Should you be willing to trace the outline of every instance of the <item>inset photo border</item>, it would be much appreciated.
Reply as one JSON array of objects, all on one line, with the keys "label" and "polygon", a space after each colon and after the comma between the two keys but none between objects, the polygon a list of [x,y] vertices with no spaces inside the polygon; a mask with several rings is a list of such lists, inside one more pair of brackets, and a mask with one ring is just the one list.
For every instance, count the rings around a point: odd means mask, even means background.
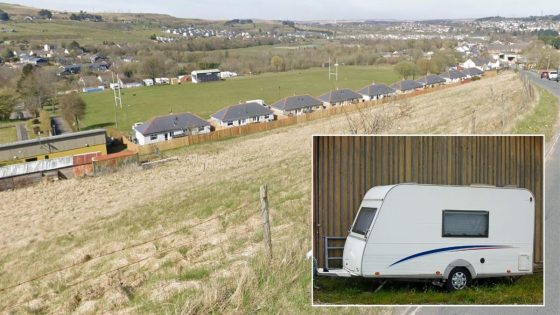
[{"label": "inset photo border", "polygon": [[315,135],[312,142],[312,225],[313,269],[312,302],[313,306],[336,305],[521,305],[544,306],[544,213],[544,135],[383,135],[367,135],[344,136],[338,135]]}]

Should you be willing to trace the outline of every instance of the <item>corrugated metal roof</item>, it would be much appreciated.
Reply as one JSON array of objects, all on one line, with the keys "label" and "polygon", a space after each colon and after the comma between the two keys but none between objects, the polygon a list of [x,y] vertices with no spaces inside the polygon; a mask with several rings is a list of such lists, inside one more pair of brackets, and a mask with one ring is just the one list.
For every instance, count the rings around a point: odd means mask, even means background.
[{"label": "corrugated metal roof", "polygon": [[73,166],[73,156],[68,156],[66,157],[58,158],[35,161],[11,165],[0,167],[0,178],[9,177],[31,173],[39,172],[66,167]]},{"label": "corrugated metal roof", "polygon": [[85,136],[89,136],[101,134],[105,135],[106,131],[103,129],[92,129],[94,130],[89,130],[70,133],[53,136],[20,141],[4,144],[0,144],[0,150],[7,149],[14,147],[17,147],[25,145],[38,144],[44,143],[46,141],[53,142],[59,140],[71,139]]}]

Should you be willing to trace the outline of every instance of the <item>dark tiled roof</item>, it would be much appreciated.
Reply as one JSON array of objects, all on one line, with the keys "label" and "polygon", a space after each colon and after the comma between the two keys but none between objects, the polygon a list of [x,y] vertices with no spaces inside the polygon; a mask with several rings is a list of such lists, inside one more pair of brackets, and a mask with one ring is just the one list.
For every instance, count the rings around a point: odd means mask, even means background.
[{"label": "dark tiled roof", "polygon": [[474,76],[479,76],[483,74],[484,72],[477,68],[466,68],[468,69],[464,69],[463,72],[464,73],[467,75]]},{"label": "dark tiled roof", "polygon": [[465,78],[466,76],[463,72],[452,69],[449,69],[449,70],[440,74],[441,77],[448,78],[452,80],[454,79],[458,79]]},{"label": "dark tiled roof", "polygon": [[349,89],[337,89],[339,90],[334,90],[317,97],[321,100],[332,104],[337,103],[348,101],[351,101],[364,98],[363,97],[363,96]]},{"label": "dark tiled roof", "polygon": [[404,91],[413,90],[418,88],[422,88],[423,86],[417,82],[413,80],[402,80],[398,82],[393,84],[391,87],[397,90]]},{"label": "dark tiled roof", "polygon": [[297,96],[293,96],[285,98],[273,104],[272,107],[279,109],[279,110],[288,111],[300,109],[307,108],[315,106],[319,106],[323,104],[323,101],[320,100],[309,95],[299,95]]},{"label": "dark tiled roof", "polygon": [[425,76],[420,78],[416,80],[419,83],[424,86],[427,85],[432,85],[436,84],[445,83],[446,81],[445,79],[440,76],[436,75],[427,75]]},{"label": "dark tiled roof", "polygon": [[141,125],[133,127],[139,132],[144,135],[160,133],[174,131],[184,130],[192,128],[197,128],[211,125],[208,122],[190,113],[181,113],[179,114],[172,114],[164,116],[155,117]]},{"label": "dark tiled roof", "polygon": [[269,108],[263,106],[258,103],[254,102],[249,102],[230,106],[219,111],[213,114],[212,117],[224,122],[229,121],[240,120],[248,118],[257,116],[261,116],[273,114]]},{"label": "dark tiled roof", "polygon": [[391,94],[397,92],[392,88],[384,84],[372,84],[368,86],[363,88],[358,91],[357,92],[361,94],[370,96],[371,97]]}]

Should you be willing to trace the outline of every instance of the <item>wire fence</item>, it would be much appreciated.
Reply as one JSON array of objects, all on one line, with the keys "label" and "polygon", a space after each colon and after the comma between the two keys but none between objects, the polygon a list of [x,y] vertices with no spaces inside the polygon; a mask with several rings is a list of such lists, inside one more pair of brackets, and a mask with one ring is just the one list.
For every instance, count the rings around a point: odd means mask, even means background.
[{"label": "wire fence", "polygon": [[[191,225],[182,227],[172,231],[144,241],[115,250],[107,252],[73,264],[50,271],[34,277],[0,289],[0,293],[13,289],[25,284],[42,279],[50,275],[56,274],[91,262],[95,260],[134,248],[153,242],[160,240],[179,233],[187,229],[195,228],[211,221],[237,213],[244,209],[241,207],[223,214],[219,214],[206,219]],[[165,253],[181,248],[189,244],[189,242],[184,242],[184,243],[163,249],[152,254],[136,260],[132,262],[91,277],[86,278],[64,286],[68,288],[74,287],[78,285],[119,271]],[[22,302],[17,302],[2,308],[0,312],[6,312],[31,301],[27,300]],[[52,293],[50,292],[34,297],[34,299],[40,299],[46,297]],[[218,242],[220,244],[228,239],[225,239]],[[260,209],[254,213],[260,213]]]}]

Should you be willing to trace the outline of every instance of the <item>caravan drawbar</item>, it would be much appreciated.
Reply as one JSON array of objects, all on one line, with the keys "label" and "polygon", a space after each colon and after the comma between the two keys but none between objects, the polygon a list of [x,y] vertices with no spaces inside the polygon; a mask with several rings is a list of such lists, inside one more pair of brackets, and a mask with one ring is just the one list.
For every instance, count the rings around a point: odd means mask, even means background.
[{"label": "caravan drawbar", "polygon": [[464,289],[475,278],[525,275],[532,274],[535,200],[531,192],[526,189],[477,185],[465,186],[452,186],[413,184],[399,184],[373,187],[365,194],[345,242],[342,260],[342,269],[318,270],[319,275],[330,276],[407,279],[432,279],[452,290]]}]

